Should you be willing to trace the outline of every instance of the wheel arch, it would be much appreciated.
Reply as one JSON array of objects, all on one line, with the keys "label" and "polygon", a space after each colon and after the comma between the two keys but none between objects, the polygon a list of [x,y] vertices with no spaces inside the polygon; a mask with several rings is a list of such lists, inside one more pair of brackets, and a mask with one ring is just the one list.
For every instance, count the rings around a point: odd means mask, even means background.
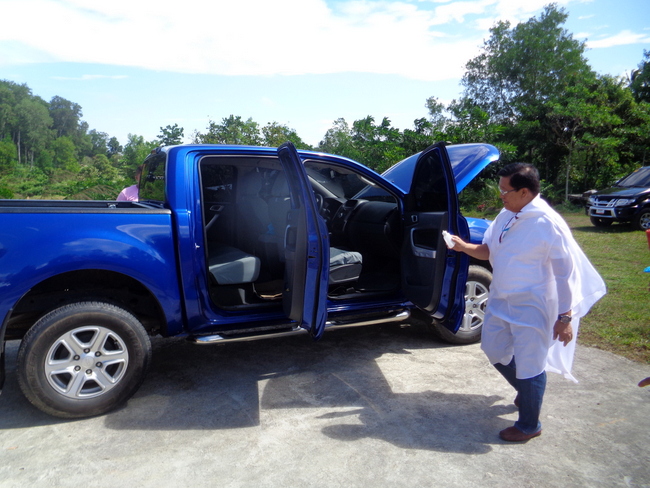
[{"label": "wheel arch", "polygon": [[[479,342],[481,338],[481,333],[484,320],[483,313],[487,296],[484,292],[480,298],[480,302],[474,302],[474,297],[470,297],[466,295],[465,310],[463,324],[459,330],[455,333],[450,332],[446,327],[435,320],[428,325],[433,333],[446,342],[453,344],[469,344]],[[489,293],[489,289],[492,279],[491,269],[489,269],[480,264],[473,263],[469,268],[468,277],[468,283],[471,281],[480,286],[485,292]],[[481,310],[478,317],[479,321],[473,324],[470,329],[465,329],[466,324],[465,320],[468,316],[468,309],[471,304],[477,311]]]},{"label": "wheel arch", "polygon": [[149,334],[159,333],[167,335],[167,322],[163,308],[155,295],[144,284],[129,276],[113,271],[97,269],[88,269],[67,272],[50,277],[29,289],[14,306],[5,324],[5,340],[22,339],[31,326],[43,315],[61,306],[80,301],[96,301],[114,304],[130,312],[140,321]]},{"label": "wheel arch", "polygon": [[486,268],[484,269],[488,270],[491,274],[493,270],[491,265],[489,261],[487,260],[480,260],[473,257],[470,257],[470,265],[475,265],[479,267]]}]

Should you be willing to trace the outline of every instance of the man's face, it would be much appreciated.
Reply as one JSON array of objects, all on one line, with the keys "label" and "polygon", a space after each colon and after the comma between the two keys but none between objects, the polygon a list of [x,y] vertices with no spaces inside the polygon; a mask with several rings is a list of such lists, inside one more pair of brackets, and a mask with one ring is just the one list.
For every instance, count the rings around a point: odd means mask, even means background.
[{"label": "man's face", "polygon": [[528,190],[524,188],[516,190],[510,185],[510,177],[501,177],[499,181],[499,187],[501,194],[500,196],[506,209],[516,213],[520,211],[529,201],[525,198],[528,193]]}]

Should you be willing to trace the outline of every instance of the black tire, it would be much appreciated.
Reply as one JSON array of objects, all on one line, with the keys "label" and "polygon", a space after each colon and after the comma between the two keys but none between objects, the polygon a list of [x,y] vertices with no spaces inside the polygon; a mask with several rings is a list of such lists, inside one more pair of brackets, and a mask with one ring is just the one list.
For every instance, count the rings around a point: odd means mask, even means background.
[{"label": "black tire", "polygon": [[634,226],[638,229],[644,231],[650,229],[650,207],[646,207],[641,210],[634,218]]},{"label": "black tire", "polygon": [[78,302],[55,309],[39,319],[23,338],[18,355],[18,377],[20,388],[31,403],[45,413],[62,418],[80,418],[101,415],[114,409],[128,400],[137,390],[143,381],[151,359],[151,344],[147,333],[141,324],[134,316],[118,306],[102,302]]},{"label": "black tire", "polygon": [[607,227],[609,226],[614,222],[610,219],[600,218],[598,217],[590,216],[590,220],[593,225],[597,227]]},{"label": "black tire", "polygon": [[435,322],[430,325],[436,334],[445,341],[454,344],[472,344],[480,341],[484,318],[485,309],[489,292],[489,288],[492,280],[492,273],[487,269],[477,265],[470,265],[465,296],[465,312],[462,323],[458,331],[454,334],[442,324]]}]

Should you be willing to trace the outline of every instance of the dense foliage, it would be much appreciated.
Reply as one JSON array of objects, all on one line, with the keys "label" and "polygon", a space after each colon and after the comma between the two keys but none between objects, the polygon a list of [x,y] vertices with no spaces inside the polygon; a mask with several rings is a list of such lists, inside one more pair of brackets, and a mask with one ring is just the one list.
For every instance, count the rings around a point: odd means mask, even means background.
[{"label": "dense foliage", "polygon": [[[546,195],[561,201],[567,194],[605,186],[639,166],[650,164],[650,54],[647,50],[638,68],[631,67],[629,79],[596,74],[584,57],[585,46],[563,28],[568,13],[551,3],[539,16],[513,27],[507,22],[499,22],[493,27],[478,56],[467,62],[460,98],[445,106],[433,95],[424,104],[428,114],[414,121],[413,128],[402,130],[393,126],[387,116],[378,122],[371,115],[350,124],[343,118],[335,120],[316,149],[349,157],[381,172],[396,162],[440,140],[453,143],[484,142],[496,145],[502,151],[502,163],[517,161],[531,162],[540,168]],[[161,128],[157,140],[147,141],[141,136],[130,133],[123,147],[116,138],[88,127],[82,119],[82,107],[57,95],[48,102],[33,94],[28,86],[0,80],[0,198],[34,198],[113,199],[123,186],[131,185],[135,169],[155,146],[182,143],[185,130],[176,124]],[[190,140],[196,143],[239,144],[276,146],[288,140],[300,148],[311,149],[293,129],[273,121],[262,126],[250,118],[231,115],[218,122],[210,121],[205,131],[192,133]],[[493,165],[464,192],[465,205],[488,207],[499,202],[494,176],[499,165]]]}]

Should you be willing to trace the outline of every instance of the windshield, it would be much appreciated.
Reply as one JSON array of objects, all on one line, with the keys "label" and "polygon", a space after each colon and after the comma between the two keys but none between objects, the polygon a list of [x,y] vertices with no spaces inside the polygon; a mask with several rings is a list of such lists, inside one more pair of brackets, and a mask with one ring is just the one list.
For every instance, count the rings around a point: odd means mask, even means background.
[{"label": "windshield", "polygon": [[650,187],[650,166],[645,166],[638,169],[629,175],[618,182],[616,186],[627,187]]}]

